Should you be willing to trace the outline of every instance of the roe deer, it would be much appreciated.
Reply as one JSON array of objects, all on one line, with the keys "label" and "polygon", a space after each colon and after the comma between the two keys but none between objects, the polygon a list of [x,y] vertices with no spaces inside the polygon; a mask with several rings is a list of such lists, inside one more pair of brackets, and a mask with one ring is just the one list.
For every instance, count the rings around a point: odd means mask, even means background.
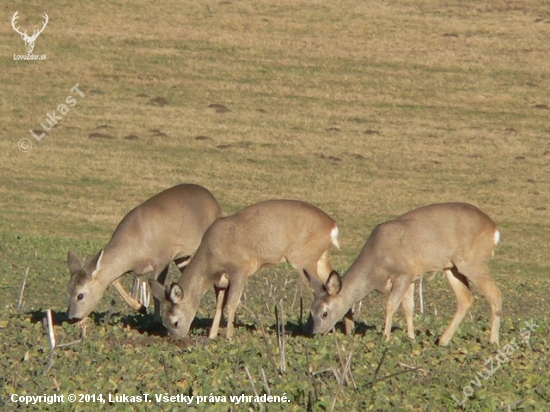
[{"label": "roe deer", "polygon": [[216,310],[209,336],[212,340],[217,336],[223,309],[227,305],[228,320],[225,338],[231,339],[233,334],[235,313],[248,278],[265,267],[286,261],[301,274],[304,269],[324,281],[331,271],[329,253],[332,247],[338,247],[338,229],[334,220],[319,208],[304,202],[293,200],[268,200],[248,207],[228,217],[219,219],[207,230],[195,255],[177,283],[172,284],[168,292],[157,281],[149,280],[154,298],[162,301],[162,315],[163,323],[172,334],[181,337],[187,336],[202,297],[212,285],[216,289]]},{"label": "roe deer", "polygon": [[389,341],[394,313],[401,302],[406,316],[408,337],[414,339],[413,313],[414,309],[414,281],[425,273],[443,270],[457,298],[457,309],[449,325],[440,338],[439,345],[447,346],[472,304],[473,298],[469,286],[470,280],[488,300],[491,310],[491,327],[490,342],[498,345],[502,300],[500,290],[489,274],[489,262],[500,239],[500,233],[495,222],[475,206],[463,203],[442,203],[419,208],[390,221],[378,225],[371,234],[357,259],[343,277],[332,271],[324,285],[314,285],[319,282],[313,277],[309,277],[315,288],[323,287],[323,292],[316,294],[312,307],[313,333],[327,333],[349,308],[373,290],[390,293],[386,306],[385,335]]},{"label": "roe deer", "polygon": [[[174,261],[180,270],[186,266],[190,257],[197,249],[205,231],[221,214],[221,208],[212,194],[202,186],[191,184],[180,184],[155,195],[128,213],[118,225],[106,247],[99,252],[85,265],[73,251],[68,251],[68,264],[71,274],[67,292],[69,303],[68,318],[78,320],[85,318],[96,307],[108,285],[112,283],[129,306],[144,313],[146,309],[126,292],[119,279],[122,275],[129,272],[137,276],[152,273],[154,278],[164,284],[168,271],[170,262]],[[160,320],[160,303],[155,300],[155,319]]]}]

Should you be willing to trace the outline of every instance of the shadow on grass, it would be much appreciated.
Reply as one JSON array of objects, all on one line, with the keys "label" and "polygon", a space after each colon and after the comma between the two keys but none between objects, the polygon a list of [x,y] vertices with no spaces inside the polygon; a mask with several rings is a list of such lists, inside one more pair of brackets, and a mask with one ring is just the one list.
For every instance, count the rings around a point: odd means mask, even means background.
[{"label": "shadow on grass", "polygon": [[[312,322],[310,317],[306,323],[287,321],[284,329],[288,336],[295,337],[313,337],[312,332]],[[358,335],[364,335],[370,331],[376,331],[376,327],[367,324],[363,322],[356,322],[353,334]],[[335,324],[334,328],[338,334],[345,334],[344,322],[340,321]],[[275,334],[277,330],[277,324],[273,324],[265,328]],[[257,329],[255,326],[251,329]]]},{"label": "shadow on grass", "polygon": [[[135,330],[141,334],[145,333],[155,336],[167,336],[167,329],[159,322],[155,322],[153,314],[134,314],[122,315],[118,312],[114,312],[113,307],[107,311],[101,312],[92,312],[88,317],[81,321],[83,325],[95,325],[95,326],[119,324],[124,327],[128,327]],[[54,326],[61,326],[65,323],[77,325],[79,321],[69,319],[66,311],[58,312],[52,311],[52,319]],[[31,323],[41,323],[45,328],[47,325],[47,311],[43,310],[26,312],[30,317]]]},{"label": "shadow on grass", "polygon": [[[210,340],[207,337],[213,318],[195,318],[191,325],[192,338],[177,338],[169,335],[168,330],[159,322],[155,322],[153,314],[122,314],[114,311],[114,304],[109,310],[102,312],[92,312],[84,321],[84,325],[105,326],[109,325],[120,327],[124,329],[128,328],[135,331],[141,335],[146,335],[143,344],[152,344],[159,339],[169,341],[183,347],[192,346],[198,343],[206,343]],[[285,334],[291,337],[313,337],[311,318],[306,323],[295,321],[287,321],[284,326]],[[47,310],[42,310],[26,312],[32,323],[41,323],[47,330]],[[67,312],[63,311],[58,312],[52,311],[52,318],[54,326],[62,326],[66,323],[77,325],[77,322],[68,319]],[[358,335],[365,335],[369,332],[376,331],[376,327],[362,322],[356,322],[353,334]],[[262,328],[256,323],[243,323],[236,320],[235,329],[245,329],[249,332],[256,332]],[[264,326],[266,333],[277,334],[277,323]],[[335,325],[336,332],[344,335],[344,324],[342,320]],[[224,318],[220,325],[220,336],[223,338],[227,324]]]}]

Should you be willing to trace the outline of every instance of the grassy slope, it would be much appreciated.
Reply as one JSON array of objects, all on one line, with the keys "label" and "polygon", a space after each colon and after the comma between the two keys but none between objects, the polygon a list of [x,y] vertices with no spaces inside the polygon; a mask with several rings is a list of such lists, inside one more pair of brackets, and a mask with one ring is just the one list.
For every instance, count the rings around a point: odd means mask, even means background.
[{"label": "grassy slope", "polygon": [[[53,369],[43,377],[48,342],[35,318],[49,307],[60,313],[65,307],[67,248],[90,254],[103,245],[122,216],[136,204],[162,189],[182,181],[202,183],[214,192],[227,214],[263,198],[282,197],[306,199],[323,208],[339,221],[342,250],[334,254],[335,266],[343,271],[352,262],[375,224],[420,205],[447,200],[467,201],[479,205],[501,225],[503,236],[492,270],[504,292],[506,314],[500,339],[505,343],[518,336],[524,321],[533,318],[541,325],[530,349],[522,349],[466,403],[466,407],[488,410],[525,398],[523,407],[540,409],[547,405],[548,327],[545,298],[550,289],[548,260],[550,184],[549,61],[550,8],[541,2],[414,2],[256,3],[234,1],[226,3],[148,5],[70,2],[15,4],[1,8],[2,22],[19,9],[21,27],[37,25],[43,9],[51,21],[36,42],[35,54],[47,53],[47,62],[12,61],[12,54],[23,52],[23,42],[7,24],[0,27],[1,42],[0,149],[0,217],[2,270],[0,276],[2,339],[0,346],[0,380],[6,393],[81,392],[163,393],[168,389],[160,357],[167,359],[172,393],[227,394],[253,393],[243,365],[247,365],[260,388],[261,368],[265,369],[273,394],[291,394],[296,411],[313,402],[329,404],[338,386],[332,374],[306,374],[339,365],[333,337],[287,339],[288,374],[280,378],[265,355],[263,339],[252,316],[242,309],[240,320],[251,328],[239,328],[235,342],[218,342],[186,348],[136,333],[134,325],[151,319],[134,318],[113,293],[106,296],[97,312],[107,311],[112,297],[118,301],[111,325],[90,327],[86,343],[59,352]],[[416,319],[417,343],[408,343],[402,330],[397,330],[379,375],[402,371],[399,362],[422,367],[426,372],[398,376],[368,388],[384,346],[380,341],[384,297],[365,298],[359,335],[342,339],[347,349],[356,340],[352,365],[358,390],[345,387],[338,397],[337,409],[384,409],[446,410],[495,351],[487,345],[488,307],[481,297],[448,350],[433,346],[452,313],[454,302],[443,279],[425,282],[428,315]],[[273,304],[284,298],[290,331],[299,318],[294,274],[287,268],[269,270],[249,284],[246,305],[259,313],[264,325],[274,325]],[[84,94],[55,130],[26,154],[16,148],[67,96],[77,82]],[[25,314],[17,314],[16,307],[22,273],[30,266]],[[65,325],[57,327],[63,342],[79,335],[75,328]],[[211,317],[212,298],[207,295],[198,317]],[[223,104],[232,111],[220,114],[208,105]],[[158,96],[167,100],[165,107],[150,103]],[[275,332],[269,332],[270,345],[276,353]],[[89,138],[95,132],[115,138]],[[201,321],[195,333],[206,333]],[[31,359],[20,362],[28,349]],[[400,314],[394,324],[404,325]]]}]

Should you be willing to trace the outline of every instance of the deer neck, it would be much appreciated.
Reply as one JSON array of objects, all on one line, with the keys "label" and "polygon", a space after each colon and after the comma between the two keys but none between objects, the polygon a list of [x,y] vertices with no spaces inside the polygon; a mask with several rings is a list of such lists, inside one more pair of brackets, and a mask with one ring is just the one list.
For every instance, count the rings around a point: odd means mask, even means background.
[{"label": "deer neck", "polygon": [[183,271],[181,276],[178,282],[195,312],[198,308],[201,300],[207,290],[214,286],[214,283],[210,281],[212,270],[209,258],[203,257],[200,249],[191,260],[189,264]]},{"label": "deer neck", "polygon": [[132,270],[131,257],[132,255],[130,250],[124,250],[109,243],[103,250],[102,256],[98,260],[96,267],[93,273],[93,276],[108,284],[113,282],[124,274]]},{"label": "deer neck", "polygon": [[378,289],[377,282],[374,282],[372,277],[373,269],[369,263],[363,259],[360,256],[342,277],[342,289],[340,293],[341,295],[346,297],[346,300],[349,305],[353,305],[359,301],[374,290]]}]

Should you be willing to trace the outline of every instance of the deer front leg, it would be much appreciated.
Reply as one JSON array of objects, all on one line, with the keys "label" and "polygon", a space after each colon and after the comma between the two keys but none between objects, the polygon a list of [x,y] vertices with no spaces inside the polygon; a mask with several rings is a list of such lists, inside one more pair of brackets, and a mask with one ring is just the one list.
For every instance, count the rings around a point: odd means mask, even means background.
[{"label": "deer front leg", "polygon": [[228,290],[226,308],[227,306],[227,312],[228,320],[227,318],[226,337],[229,340],[231,340],[234,332],[234,326],[236,311],[239,304],[241,296],[245,286],[248,276],[242,274],[231,277],[229,289]]},{"label": "deer front leg", "polygon": [[407,327],[407,334],[409,338],[413,340],[415,339],[414,328],[414,282],[410,284],[410,285],[405,294],[401,303],[406,317]]},{"label": "deer front leg", "polygon": [[221,288],[215,287],[216,299],[216,308],[215,315],[213,320],[211,329],[209,333],[209,339],[214,339],[217,337],[223,313],[224,301],[226,290],[225,288]]},{"label": "deer front leg", "polygon": [[214,339],[217,337],[221,321],[223,318],[223,311],[226,304],[226,300],[227,290],[229,286],[229,282],[227,277],[224,273],[220,278],[218,282],[214,285],[216,296],[216,307],[215,316],[214,316],[211,329],[209,333],[209,338]]},{"label": "deer front leg", "polygon": [[344,330],[346,335],[351,335],[353,331],[354,327],[354,318],[355,304],[344,316]]},{"label": "deer front leg", "polygon": [[392,323],[393,316],[395,312],[400,304],[404,296],[410,288],[411,284],[409,278],[405,277],[398,277],[394,282],[386,307],[386,316],[384,334],[386,337],[386,341],[387,343],[390,339]]}]

